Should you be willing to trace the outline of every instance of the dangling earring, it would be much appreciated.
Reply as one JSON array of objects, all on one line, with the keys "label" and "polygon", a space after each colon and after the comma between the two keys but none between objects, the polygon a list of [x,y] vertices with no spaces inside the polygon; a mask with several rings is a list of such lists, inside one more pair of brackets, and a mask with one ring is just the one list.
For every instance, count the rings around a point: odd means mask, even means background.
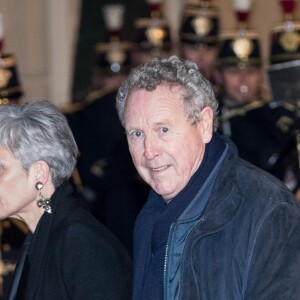
[{"label": "dangling earring", "polygon": [[41,191],[44,185],[40,182],[36,183],[36,188],[39,192],[39,196],[40,198],[37,202],[38,207],[42,207],[46,212],[50,214],[52,213],[51,204],[51,200],[47,198],[44,197],[41,193]]}]

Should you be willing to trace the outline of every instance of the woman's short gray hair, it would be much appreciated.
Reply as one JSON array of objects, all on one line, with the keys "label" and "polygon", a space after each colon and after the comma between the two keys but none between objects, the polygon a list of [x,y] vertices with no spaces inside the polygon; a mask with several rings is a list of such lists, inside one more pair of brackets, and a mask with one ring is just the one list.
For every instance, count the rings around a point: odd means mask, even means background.
[{"label": "woman's short gray hair", "polygon": [[124,112],[128,98],[133,91],[143,89],[149,91],[153,91],[159,84],[166,84],[172,86],[179,86],[181,91],[182,101],[184,101],[186,113],[189,119],[194,123],[199,121],[201,110],[205,107],[211,107],[214,114],[213,127],[214,131],[217,130],[218,124],[218,102],[216,99],[210,82],[200,73],[196,64],[187,60],[182,60],[175,56],[170,56],[172,57],[161,59],[155,58],[150,62],[132,69],[132,70],[119,89],[116,99],[116,106],[120,121],[124,127]]},{"label": "woman's short gray hair", "polygon": [[54,186],[57,187],[66,179],[70,178],[76,163],[78,152],[77,146],[70,128],[65,117],[57,107],[46,100],[33,99],[21,105],[0,105],[0,146],[10,151],[15,158],[20,160],[25,171],[28,171],[31,165],[35,162],[40,160],[44,161],[49,165]]}]

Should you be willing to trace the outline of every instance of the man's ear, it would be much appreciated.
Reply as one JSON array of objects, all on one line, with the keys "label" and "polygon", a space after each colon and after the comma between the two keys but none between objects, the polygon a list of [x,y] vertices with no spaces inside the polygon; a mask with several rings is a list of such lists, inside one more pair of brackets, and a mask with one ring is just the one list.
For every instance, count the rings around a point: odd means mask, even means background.
[{"label": "man's ear", "polygon": [[203,142],[205,143],[209,143],[212,137],[213,131],[213,112],[212,108],[208,107],[202,108],[199,124],[202,136]]},{"label": "man's ear", "polygon": [[50,177],[50,168],[46,162],[41,160],[39,160],[32,165],[30,169],[31,174],[36,182],[40,182],[44,184],[46,184]]}]

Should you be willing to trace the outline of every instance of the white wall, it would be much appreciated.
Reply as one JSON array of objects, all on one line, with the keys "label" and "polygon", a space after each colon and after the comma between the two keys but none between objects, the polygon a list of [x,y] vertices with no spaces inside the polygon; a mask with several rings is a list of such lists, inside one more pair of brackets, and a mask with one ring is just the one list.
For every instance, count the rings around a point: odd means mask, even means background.
[{"label": "white wall", "polygon": [[77,28],[79,19],[80,0],[0,0],[0,9],[3,13],[5,37],[5,51],[15,53],[18,61],[18,68],[21,81],[25,93],[24,99],[35,97],[42,97],[47,99],[58,105],[63,105],[71,101],[71,84],[73,68],[73,53]]}]

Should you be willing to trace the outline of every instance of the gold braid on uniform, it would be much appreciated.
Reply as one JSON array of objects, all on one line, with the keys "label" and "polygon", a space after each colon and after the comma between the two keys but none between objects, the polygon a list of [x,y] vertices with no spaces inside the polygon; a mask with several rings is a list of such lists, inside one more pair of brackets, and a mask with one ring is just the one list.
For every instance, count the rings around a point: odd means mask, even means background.
[{"label": "gold braid on uniform", "polygon": [[243,116],[248,112],[252,110],[260,107],[266,104],[267,103],[261,100],[255,100],[257,101],[252,101],[252,102],[241,107],[230,109],[228,109],[228,112],[227,112],[219,118],[221,122],[225,122],[229,120],[234,117],[239,116]]},{"label": "gold braid on uniform", "polygon": [[96,101],[100,99],[106,95],[116,90],[115,88],[101,88],[103,89],[99,89],[93,90],[87,94],[87,95],[82,101],[68,104],[61,108],[61,111],[66,114],[71,114],[79,111],[84,109],[87,106]]},{"label": "gold braid on uniform", "polygon": [[115,86],[114,88],[104,88],[95,90],[90,92],[84,100],[84,101],[87,105],[92,103],[98,100],[99,99],[103,98],[104,96],[109,94],[116,90]]}]

